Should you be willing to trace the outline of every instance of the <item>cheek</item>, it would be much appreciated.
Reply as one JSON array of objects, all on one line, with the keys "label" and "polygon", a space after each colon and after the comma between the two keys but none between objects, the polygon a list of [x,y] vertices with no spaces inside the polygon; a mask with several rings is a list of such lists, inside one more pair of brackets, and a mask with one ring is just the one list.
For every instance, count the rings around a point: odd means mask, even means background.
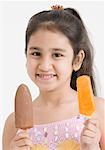
[{"label": "cheek", "polygon": [[71,75],[72,71],[73,71],[72,66],[72,62],[70,61],[65,61],[61,63],[60,62],[57,66],[57,69],[58,73],[64,75],[62,76],[67,76]]},{"label": "cheek", "polygon": [[34,74],[35,74],[36,66],[34,62],[29,60],[27,60],[26,65],[27,71],[30,76]]}]

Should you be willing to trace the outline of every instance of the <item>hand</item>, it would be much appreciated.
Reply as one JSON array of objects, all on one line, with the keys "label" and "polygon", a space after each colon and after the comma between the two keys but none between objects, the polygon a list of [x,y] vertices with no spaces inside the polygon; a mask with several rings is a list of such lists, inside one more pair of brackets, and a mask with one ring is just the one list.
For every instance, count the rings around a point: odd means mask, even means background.
[{"label": "hand", "polygon": [[82,132],[81,137],[81,150],[99,150],[100,148],[99,147],[99,143],[101,136],[100,130],[99,127],[99,121],[93,118],[86,120],[84,124],[85,126]]},{"label": "hand", "polygon": [[10,150],[30,150],[33,145],[31,139],[29,137],[28,133],[24,131],[16,135],[13,139],[10,144]]}]

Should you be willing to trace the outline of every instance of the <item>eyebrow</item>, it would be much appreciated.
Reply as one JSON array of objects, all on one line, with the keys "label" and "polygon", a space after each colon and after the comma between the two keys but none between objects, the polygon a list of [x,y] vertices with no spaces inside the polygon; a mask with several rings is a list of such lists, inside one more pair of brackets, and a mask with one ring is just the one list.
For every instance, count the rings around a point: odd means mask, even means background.
[{"label": "eyebrow", "polygon": [[33,47],[29,47],[29,50],[41,50],[41,48],[32,46]]},{"label": "eyebrow", "polygon": [[[57,51],[66,52],[66,50],[61,48],[52,48],[49,50]],[[42,48],[38,47],[35,47],[33,46],[28,49],[30,50],[35,50],[42,51]]]},{"label": "eyebrow", "polygon": [[64,49],[58,48],[54,48],[51,50],[57,51],[66,52],[66,50]]}]

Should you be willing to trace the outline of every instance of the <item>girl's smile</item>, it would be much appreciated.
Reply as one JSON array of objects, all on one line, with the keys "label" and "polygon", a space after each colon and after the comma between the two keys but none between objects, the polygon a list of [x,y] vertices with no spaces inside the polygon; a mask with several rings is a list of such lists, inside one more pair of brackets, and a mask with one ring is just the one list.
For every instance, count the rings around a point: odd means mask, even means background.
[{"label": "girl's smile", "polygon": [[56,78],[56,75],[52,74],[36,74],[36,76],[39,80],[44,81],[54,81],[52,80]]}]

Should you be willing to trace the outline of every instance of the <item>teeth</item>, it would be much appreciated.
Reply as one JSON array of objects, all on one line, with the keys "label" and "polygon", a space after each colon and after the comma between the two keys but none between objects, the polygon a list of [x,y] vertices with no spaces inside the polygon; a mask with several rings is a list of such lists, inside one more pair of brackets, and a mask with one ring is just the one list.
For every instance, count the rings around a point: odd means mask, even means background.
[{"label": "teeth", "polygon": [[48,75],[41,74],[37,74],[39,77],[46,80],[54,77],[55,75],[52,74]]}]

